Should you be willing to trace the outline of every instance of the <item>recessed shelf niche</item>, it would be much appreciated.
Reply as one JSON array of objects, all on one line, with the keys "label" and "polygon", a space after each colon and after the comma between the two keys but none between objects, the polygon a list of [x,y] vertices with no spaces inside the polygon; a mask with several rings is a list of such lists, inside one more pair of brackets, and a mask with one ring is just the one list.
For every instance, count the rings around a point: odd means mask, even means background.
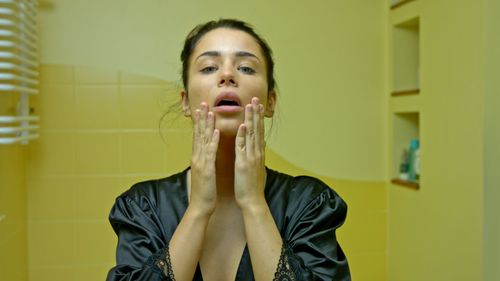
[{"label": "recessed shelf niche", "polygon": [[393,165],[391,173],[392,177],[391,183],[415,189],[420,189],[419,180],[409,180],[400,178],[400,170],[404,149],[408,150],[412,140],[420,140],[420,114],[417,112],[405,112],[401,113],[394,113],[392,120],[393,126],[392,153],[393,157],[392,161]]},{"label": "recessed shelf niche", "polygon": [[419,17],[415,17],[395,25],[392,28],[392,61],[393,65],[392,70],[392,79],[393,83],[391,96],[397,96],[419,94],[420,90],[420,61],[419,40],[420,22]]}]

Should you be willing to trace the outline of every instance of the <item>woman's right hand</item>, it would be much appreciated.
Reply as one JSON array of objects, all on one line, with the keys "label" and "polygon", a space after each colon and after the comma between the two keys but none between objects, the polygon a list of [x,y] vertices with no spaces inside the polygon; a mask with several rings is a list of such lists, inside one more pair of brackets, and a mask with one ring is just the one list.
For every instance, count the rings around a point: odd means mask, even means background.
[{"label": "woman's right hand", "polygon": [[191,187],[189,207],[204,215],[211,215],[215,209],[216,203],[216,191],[215,162],[219,139],[219,131],[215,128],[215,118],[213,112],[209,112],[207,104],[202,102],[199,109],[196,109],[193,120],[194,121],[193,136],[193,146],[191,164]]}]

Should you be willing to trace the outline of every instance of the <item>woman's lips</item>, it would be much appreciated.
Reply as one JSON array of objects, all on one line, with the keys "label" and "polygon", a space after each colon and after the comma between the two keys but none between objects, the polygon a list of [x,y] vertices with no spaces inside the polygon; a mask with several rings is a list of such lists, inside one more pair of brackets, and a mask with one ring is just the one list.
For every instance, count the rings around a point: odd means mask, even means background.
[{"label": "woman's lips", "polygon": [[243,110],[243,107],[234,105],[223,105],[219,106],[213,107],[213,111],[217,113],[235,113],[239,112]]},{"label": "woman's lips", "polygon": [[239,112],[243,110],[239,96],[236,93],[228,91],[224,91],[226,92],[222,92],[216,97],[213,108],[213,111],[217,113],[235,113]]}]

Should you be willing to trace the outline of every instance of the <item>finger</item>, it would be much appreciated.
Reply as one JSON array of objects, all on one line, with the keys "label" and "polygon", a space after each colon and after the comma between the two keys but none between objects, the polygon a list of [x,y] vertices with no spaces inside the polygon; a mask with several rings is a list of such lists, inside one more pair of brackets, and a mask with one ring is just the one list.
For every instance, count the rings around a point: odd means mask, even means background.
[{"label": "finger", "polygon": [[235,151],[237,155],[244,151],[245,149],[245,141],[246,129],[246,125],[244,124],[240,124],[240,125],[238,128],[238,129],[235,141]]},{"label": "finger", "polygon": [[199,128],[200,110],[198,109],[196,109],[193,118],[194,125],[193,132],[193,148],[192,146],[193,155],[197,155],[197,154],[199,150],[199,143],[200,139]]},{"label": "finger", "polygon": [[261,150],[264,151],[265,145],[265,140],[264,142],[265,134],[264,113],[264,106],[261,104],[259,104],[259,123],[258,130],[259,134],[260,134],[258,139],[260,147]]},{"label": "finger", "polygon": [[254,149],[253,144],[254,146],[254,137],[255,131],[253,119],[253,104],[248,104],[245,109],[245,127],[246,131],[245,138],[245,147],[247,155],[253,155]]},{"label": "finger", "polygon": [[211,156],[215,159],[216,153],[217,152],[220,135],[220,133],[218,129],[215,129],[212,134],[211,140],[209,145],[210,149]]},{"label": "finger", "polygon": [[260,140],[262,132],[261,133],[260,124],[260,114],[259,99],[255,96],[252,100],[253,121],[254,129],[254,140],[253,138],[254,144],[254,152],[259,152],[260,150]]},{"label": "finger", "polygon": [[206,143],[207,138],[206,131],[206,126],[207,120],[206,122],[207,114],[206,105],[205,103],[201,103],[200,106],[200,110],[199,127],[200,141],[203,141],[201,142]]},{"label": "finger", "polygon": [[214,131],[214,124],[215,120],[214,113],[210,111],[207,114],[207,122],[206,126],[205,135],[208,137],[210,137],[210,141],[212,139]]}]

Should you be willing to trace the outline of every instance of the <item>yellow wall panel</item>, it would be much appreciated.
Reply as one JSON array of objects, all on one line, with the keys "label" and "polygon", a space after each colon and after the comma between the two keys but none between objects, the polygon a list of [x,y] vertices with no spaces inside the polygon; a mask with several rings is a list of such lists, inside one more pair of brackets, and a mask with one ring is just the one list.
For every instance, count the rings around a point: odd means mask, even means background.
[{"label": "yellow wall panel", "polygon": [[115,198],[119,196],[123,191],[125,187],[121,185],[121,178],[105,177],[83,177],[79,179],[73,179],[75,191],[74,190],[75,197],[74,204],[75,214],[72,219],[76,221],[85,221],[90,220],[95,221],[106,222],[112,205],[114,204]]},{"label": "yellow wall panel", "polygon": [[63,84],[73,84],[75,80],[74,79],[74,67],[71,65],[47,64],[42,64],[40,67],[40,80],[43,84],[47,83],[60,85]]},{"label": "yellow wall panel", "polygon": [[75,224],[75,234],[74,234],[76,243],[74,244],[75,258],[71,260],[73,264],[88,265],[94,265],[111,264],[115,261],[116,239],[113,234],[114,234],[107,221],[100,221],[98,222],[91,221],[87,222],[79,222]]},{"label": "yellow wall panel", "polygon": [[121,85],[146,85],[150,86],[154,85],[163,86],[166,84],[166,81],[161,79],[146,75],[137,74],[124,71],[121,71],[119,80]]},{"label": "yellow wall panel", "polygon": [[359,280],[382,281],[387,281],[386,263],[386,253],[369,253],[357,254],[355,253],[348,256],[349,260],[352,280]]},{"label": "yellow wall panel", "polygon": [[32,143],[27,147],[26,162],[26,169],[27,177],[30,178],[56,174],[61,175],[66,174],[72,174],[74,171],[74,137],[72,134],[64,132],[51,132],[42,130],[44,137]]},{"label": "yellow wall panel", "polygon": [[161,116],[164,114],[165,106],[163,101],[165,93],[165,87],[160,85],[158,86],[152,86],[148,85],[147,87],[139,85],[122,85],[120,88],[120,100],[119,104],[121,129],[147,129],[158,130]]},{"label": "yellow wall panel", "polygon": [[75,188],[77,183],[74,179],[70,179],[62,177],[55,177],[51,178],[30,178],[27,180],[28,190],[28,213],[30,221],[67,220],[71,220],[75,218],[75,209],[76,201]]},{"label": "yellow wall panel", "polygon": [[54,220],[35,221],[31,221],[28,223],[29,233],[29,261],[30,269],[41,267],[60,266],[68,266],[74,264],[75,254],[75,246],[77,241],[75,241],[75,223],[71,220]]},{"label": "yellow wall panel", "polygon": [[500,2],[493,0],[485,0],[483,6],[483,11],[485,14],[483,18],[484,28],[483,47],[484,55],[483,60],[485,67],[485,108],[484,135],[485,139],[484,144],[485,166],[484,175],[485,181],[484,204],[484,275],[485,281],[492,281],[500,279],[500,267],[498,266],[500,259],[500,221],[498,217],[500,210],[500,174],[497,169],[500,165],[500,121],[500,82],[498,75],[500,68],[500,31]]},{"label": "yellow wall panel", "polygon": [[178,131],[171,131],[163,133],[163,138],[165,143],[166,151],[166,172],[171,173],[185,169],[189,165],[191,158],[191,153],[192,131],[180,130]]},{"label": "yellow wall panel", "polygon": [[40,119],[40,126],[44,129],[56,129],[63,130],[72,128],[74,124],[76,116],[75,111],[75,106],[74,87],[70,84],[56,84],[47,82],[40,85],[40,91],[44,93],[49,93],[44,97],[36,96],[31,104],[36,110],[36,114],[44,117]]},{"label": "yellow wall panel", "polygon": [[95,133],[80,132],[78,133],[74,133],[75,151],[75,173],[80,174],[117,174],[120,170],[119,135],[113,132]]},{"label": "yellow wall panel", "polygon": [[47,280],[56,281],[60,281],[75,280],[76,276],[75,272],[77,272],[75,267],[67,266],[60,266],[56,267],[42,267],[30,268],[30,281],[43,281]]},{"label": "yellow wall panel", "polygon": [[94,85],[105,84],[118,84],[119,80],[119,72],[115,70],[107,68],[91,66],[75,66],[74,71],[75,84],[90,84]]},{"label": "yellow wall panel", "polygon": [[161,140],[159,132],[146,132],[142,133],[121,133],[121,139],[122,171],[125,173],[161,173],[166,170],[167,160],[167,152],[165,144]]},{"label": "yellow wall panel", "polygon": [[[24,156],[25,150],[23,146],[19,145],[0,145],[0,264],[2,269],[0,271],[0,280],[28,281],[27,259],[28,249],[27,243],[26,208],[26,188],[24,176]],[[1,103],[0,107],[4,108],[11,105],[9,103]]]},{"label": "yellow wall panel", "polygon": [[117,85],[109,86],[101,86],[96,84],[91,86],[90,85],[76,86],[75,91],[75,111],[77,128],[82,129],[108,129],[117,128],[119,125],[119,93]]}]

